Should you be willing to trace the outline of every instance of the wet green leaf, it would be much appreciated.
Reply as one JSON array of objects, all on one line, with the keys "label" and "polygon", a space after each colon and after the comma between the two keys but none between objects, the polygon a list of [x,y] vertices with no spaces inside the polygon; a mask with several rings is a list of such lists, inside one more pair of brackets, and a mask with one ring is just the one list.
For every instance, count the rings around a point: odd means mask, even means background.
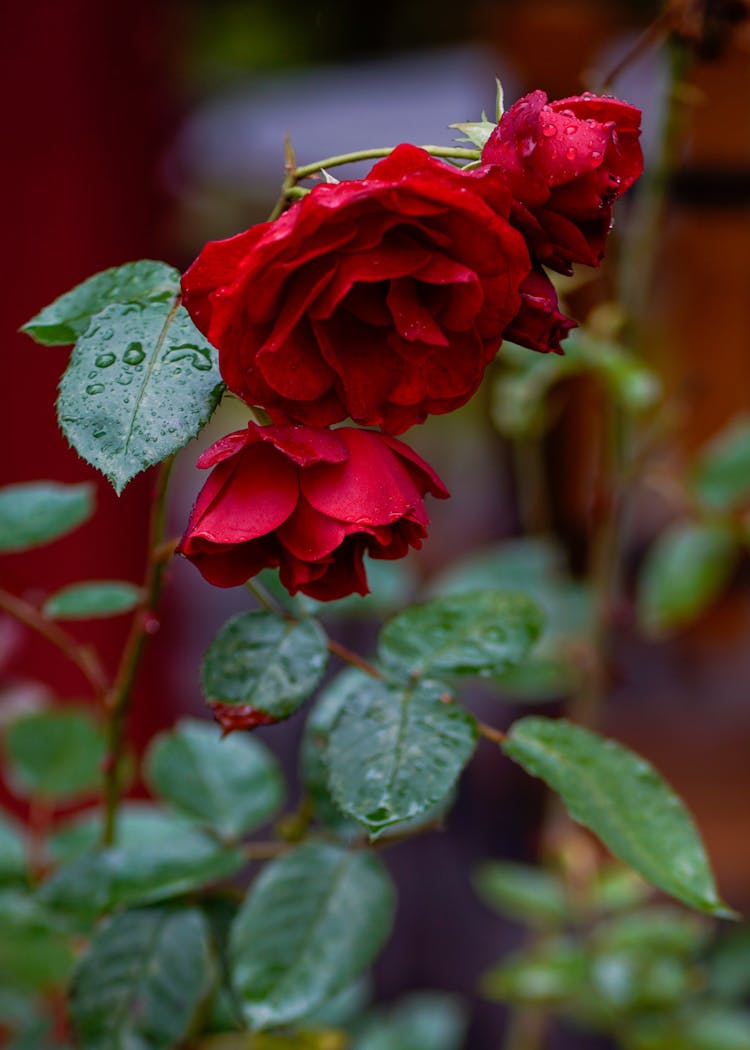
[{"label": "wet green leaf", "polygon": [[565,924],[569,910],[565,889],[560,880],[539,868],[511,862],[485,862],[478,870],[474,878],[474,885],[480,897],[492,908],[501,914],[517,921],[534,926],[545,927]]},{"label": "wet green leaf", "polygon": [[198,910],[153,908],[127,911],[105,920],[96,930],[86,952],[78,964],[72,986],[70,1003],[71,1017],[81,1050],[113,1050],[126,1047],[135,1050],[170,1050],[187,1034],[194,1016],[209,992],[214,976],[206,921]]},{"label": "wet green leaf", "polygon": [[541,778],[560,795],[572,817],[595,832],[615,856],[631,866],[649,882],[688,905],[702,911],[724,917],[733,915],[718,898],[710,868],[696,827],[683,803],[648,762],[619,744],[566,721],[531,717],[514,722],[502,750],[533,775]]},{"label": "wet green leaf", "polygon": [[441,992],[418,992],[405,997],[390,1009],[378,1011],[367,1023],[363,1032],[355,1039],[352,1050],[458,1050],[462,1047],[468,1020],[466,1011],[456,997]]},{"label": "wet green leaf", "polygon": [[20,329],[41,345],[70,345],[85,332],[93,316],[112,304],[142,303],[172,300],[179,290],[180,274],[176,269],[160,262],[145,259],[109,269],[96,274],[57,299],[24,325]]},{"label": "wet green leaf", "polygon": [[223,626],[209,648],[202,667],[203,690],[210,703],[241,705],[276,720],[288,718],[307,699],[319,683],[327,662],[326,636],[321,626],[313,618],[298,622],[290,621],[268,612],[260,611],[239,614]]},{"label": "wet green leaf", "polygon": [[284,801],[284,782],[280,767],[274,756],[261,742],[246,735],[234,735],[223,739],[216,724],[183,718],[173,731],[156,736],[149,749],[146,761],[146,776],[152,790],[186,816],[212,828],[223,838],[234,839],[268,822],[278,812]]},{"label": "wet green leaf", "polygon": [[448,795],[473,752],[476,740],[476,724],[472,716],[459,706],[443,701],[451,699],[450,691],[441,683],[425,679],[411,686],[397,686],[360,673],[347,676],[346,691],[340,713],[331,732],[326,756],[330,786],[335,800],[342,809],[367,826],[373,837],[392,824],[415,817]]},{"label": "wet green leaf", "polygon": [[395,897],[388,876],[377,858],[362,851],[350,852],[339,846],[320,842],[309,842],[266,866],[256,880],[233,926],[230,951],[233,982],[248,1026],[254,1030],[272,1027],[299,1019],[332,997],[370,964],[390,931]]},{"label": "wet green leaf", "polygon": [[215,350],[196,329],[185,309],[168,300],[110,305],[96,316],[76,344],[61,382],[57,406],[59,424],[68,441],[85,460],[104,473],[119,494],[136,474],[172,455],[194,438],[210,417],[223,391]]},{"label": "wet green leaf", "polygon": [[435,599],[425,604],[412,606],[390,620],[381,631],[378,646],[379,661],[388,676],[404,679],[427,675],[462,674],[498,674],[521,661],[539,635],[542,627],[542,615],[534,602],[523,594],[491,590],[476,590]]}]

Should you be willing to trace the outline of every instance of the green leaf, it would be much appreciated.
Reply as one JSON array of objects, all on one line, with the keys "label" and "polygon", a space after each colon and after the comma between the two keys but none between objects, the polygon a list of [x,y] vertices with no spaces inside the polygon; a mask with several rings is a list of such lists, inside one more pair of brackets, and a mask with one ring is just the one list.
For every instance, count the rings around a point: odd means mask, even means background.
[{"label": "green leaf", "polygon": [[150,746],[146,760],[146,776],[152,791],[170,803],[185,816],[209,826],[225,839],[234,839],[268,822],[280,810],[284,800],[284,780],[278,761],[264,745],[247,735],[235,735],[222,739],[215,724],[184,718],[172,732],[159,735]]},{"label": "green leaf", "polygon": [[0,971],[3,985],[24,991],[43,990],[65,981],[73,965],[73,951],[68,936],[58,928],[54,918],[33,898],[19,891],[5,890],[0,893]]},{"label": "green leaf", "polygon": [[107,476],[118,494],[135,475],[176,452],[196,436],[215,408],[223,390],[215,351],[194,326],[186,310],[168,301],[116,304],[97,314],[84,334],[78,339],[61,382],[57,406],[59,425],[76,452]]},{"label": "green leaf", "polygon": [[547,701],[566,695],[577,682],[579,670],[571,655],[586,645],[592,626],[591,600],[586,589],[570,579],[564,553],[556,544],[536,539],[508,541],[483,549],[457,562],[434,580],[430,588],[430,594],[462,594],[478,588],[519,591],[538,604],[544,618],[544,630],[541,637],[522,662],[505,670],[497,679],[503,691],[516,701]]},{"label": "green leaf", "polygon": [[535,603],[524,595],[493,590],[479,590],[435,599],[427,604],[412,606],[389,621],[381,631],[378,646],[379,661],[389,676],[400,678],[448,674],[498,674],[521,661],[539,635],[542,624],[541,614]]},{"label": "green leaf", "polygon": [[0,552],[22,551],[49,543],[69,533],[91,517],[94,511],[94,487],[90,484],[69,485],[48,481],[39,481],[6,486],[0,489]]},{"label": "green leaf", "polygon": [[358,672],[348,677],[341,712],[331,732],[327,755],[330,788],[336,801],[342,809],[366,825],[374,837],[390,825],[416,816],[449,794],[475,747],[477,729],[473,717],[461,707],[443,701],[452,697],[443,683],[425,679],[409,687],[399,687]]},{"label": "green leaf", "polygon": [[698,617],[720,593],[734,568],[739,552],[739,546],[729,530],[717,525],[697,523],[680,523],[672,526],[662,533],[650,549],[640,572],[637,602],[639,619],[644,629],[651,634],[658,634],[687,624]]},{"label": "green leaf", "polygon": [[456,141],[468,141],[481,150],[486,144],[497,125],[495,123],[484,120],[450,124],[450,128],[460,131],[464,137]]},{"label": "green leaf", "polygon": [[750,498],[750,418],[743,416],[735,419],[702,450],[691,472],[689,480],[691,490],[697,499],[707,510],[715,512],[727,512],[745,504]]},{"label": "green leaf", "polygon": [[57,801],[68,801],[90,793],[97,788],[101,780],[101,767],[106,749],[105,739],[101,729],[89,713],[83,710],[50,709],[24,715],[12,721],[5,731],[5,745],[9,759],[9,773],[12,785],[17,792],[27,797],[36,795]]},{"label": "green leaf", "polygon": [[[193,847],[196,830],[194,823],[151,802],[126,801],[119,807],[116,828],[117,846],[130,852],[149,851],[155,848],[159,849],[165,841],[184,842],[184,849],[186,853]],[[97,807],[77,814],[73,817],[56,825],[55,830],[49,839],[49,848],[52,855],[58,862],[66,863],[98,849],[102,838],[103,820],[101,808]]]},{"label": "green leaf", "polygon": [[531,774],[544,780],[561,797],[573,819],[590,828],[618,858],[631,866],[649,882],[695,909],[727,918],[733,915],[720,901],[697,829],[683,803],[648,762],[616,743],[566,721],[531,717],[515,721],[503,746],[504,752]]},{"label": "green leaf", "polygon": [[307,719],[299,753],[300,778],[319,820],[343,839],[352,839],[361,834],[362,826],[342,811],[332,796],[328,781],[328,768],[326,758],[332,729],[350,694],[350,690],[361,681],[360,672],[351,667],[337,675],[321,692],[311,709]]},{"label": "green leaf", "polygon": [[327,663],[326,636],[321,626],[313,619],[296,622],[286,620],[272,613],[259,611],[239,614],[223,626],[208,650],[202,668],[203,690],[210,703],[239,705],[268,716],[274,721],[286,718],[296,711],[318,685]]},{"label": "green leaf", "polygon": [[479,896],[492,908],[501,914],[517,921],[536,927],[547,927],[565,924],[569,909],[564,886],[557,878],[538,868],[516,863],[495,861],[483,864],[475,875],[474,884]]},{"label": "green leaf", "polygon": [[26,862],[27,848],[22,828],[5,813],[0,813],[0,883],[22,879],[26,872]]},{"label": "green leaf", "polygon": [[709,958],[709,983],[712,994],[721,999],[739,1001],[747,998],[750,993],[750,927],[744,926],[738,929],[731,930],[721,939]]},{"label": "green leaf", "polygon": [[213,972],[206,921],[197,909],[180,910],[159,908],[128,911],[108,919],[97,928],[88,949],[77,967],[72,986],[70,1004],[71,1018],[81,1050],[170,1050],[187,1035],[194,1017],[211,987]]},{"label": "green leaf", "polygon": [[161,262],[141,260],[100,272],[58,298],[23,326],[20,330],[42,345],[69,345],[85,332],[93,316],[111,304],[142,303],[171,300],[179,290],[180,275],[177,270]]},{"label": "green leaf", "polygon": [[70,585],[53,594],[45,603],[43,611],[48,618],[60,620],[88,619],[113,616],[130,611],[138,604],[141,594],[140,589],[131,583],[124,581],[92,581]]},{"label": "green leaf", "polygon": [[242,853],[216,842],[177,817],[170,825],[165,823],[161,839],[144,845],[131,841],[99,852],[83,854],[59,869],[40,890],[40,898],[51,908],[78,918],[84,922],[118,907],[146,904],[185,894],[232,875],[244,865]]},{"label": "green leaf", "polygon": [[368,966],[386,939],[393,919],[394,897],[390,881],[378,859],[364,852],[349,852],[337,846],[320,842],[309,842],[265,867],[255,882],[234,923],[231,940],[231,966],[234,986],[248,1026],[255,1031],[296,1020],[332,997]]},{"label": "green leaf", "polygon": [[466,1010],[455,997],[440,992],[419,992],[406,997],[389,1010],[379,1011],[367,1024],[363,1033],[355,1040],[352,1050],[458,1050],[462,1047],[467,1023]]},{"label": "green leaf", "polygon": [[490,999],[532,1006],[559,1006],[568,1005],[578,997],[585,987],[588,977],[586,956],[582,948],[564,941],[543,944],[531,951],[509,956],[498,966],[485,975],[482,980],[482,993]]}]

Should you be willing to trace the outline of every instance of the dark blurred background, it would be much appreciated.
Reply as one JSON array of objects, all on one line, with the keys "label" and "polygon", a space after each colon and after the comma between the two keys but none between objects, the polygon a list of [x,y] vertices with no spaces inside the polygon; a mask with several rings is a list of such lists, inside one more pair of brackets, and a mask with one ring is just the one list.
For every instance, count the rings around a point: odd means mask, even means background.
[{"label": "dark blurred background", "polygon": [[[93,477],[56,431],[53,402],[67,351],[36,347],[16,329],[48,301],[97,270],[139,257],[162,258],[184,269],[207,239],[225,236],[265,218],[282,178],[284,135],[289,134],[302,163],[330,154],[405,140],[449,143],[448,124],[493,112],[495,75],[502,79],[509,100],[536,86],[559,98],[600,83],[662,10],[657,3],[607,0],[462,0],[384,0],[372,5],[318,0],[127,0],[28,0],[4,7],[0,17],[0,96],[5,100],[2,181],[4,277],[0,288],[3,370],[2,483],[45,478],[72,481]],[[687,455],[735,414],[750,408],[750,342],[747,319],[750,230],[750,59],[747,25],[723,16],[738,4],[707,5],[683,3],[682,33],[691,51],[678,152],[648,287],[640,290],[642,351],[687,407],[676,435],[677,455]],[[688,801],[705,836],[723,892],[735,907],[750,906],[750,835],[746,832],[750,779],[750,604],[745,566],[727,595],[700,624],[674,641],[648,646],[623,631],[621,662],[629,668],[607,709],[606,730],[652,759]],[[458,990],[475,1000],[472,1050],[496,1048],[503,1023],[501,1008],[475,1001],[478,975],[518,937],[473,897],[468,880],[472,865],[484,856],[531,856],[542,809],[541,792],[484,745],[467,774],[448,829],[390,854],[401,889],[400,926],[376,973],[384,999],[421,986]],[[456,498],[435,511],[433,534],[417,570],[426,577],[461,549],[511,535],[519,528],[507,451],[489,425],[481,398],[454,417],[434,421],[408,438],[438,466]],[[197,667],[215,626],[244,603],[238,594],[211,590],[187,564],[173,567],[163,628],[153,643],[135,709],[134,737],[141,744],[185,709],[201,713]],[[97,477],[99,513],[94,521],[51,548],[2,559],[2,585],[35,601],[74,578],[141,578],[150,477],[134,480],[120,499]],[[600,407],[590,390],[572,390],[548,451],[557,526],[574,562],[585,545],[591,446]],[[1,703],[16,704],[34,692],[40,664],[50,688],[62,699],[82,696],[83,683],[57,656],[10,621],[0,620]],[[647,164],[656,163],[667,79],[666,52],[657,46],[645,50],[614,83],[613,92],[644,108]],[[180,463],[170,510],[178,533],[200,483],[189,449]],[[125,628],[116,620],[82,627],[114,663]],[[302,724],[299,717],[265,737],[291,760]],[[244,423],[237,405],[223,410],[202,443]],[[604,1046],[576,1035],[567,1046]]]}]

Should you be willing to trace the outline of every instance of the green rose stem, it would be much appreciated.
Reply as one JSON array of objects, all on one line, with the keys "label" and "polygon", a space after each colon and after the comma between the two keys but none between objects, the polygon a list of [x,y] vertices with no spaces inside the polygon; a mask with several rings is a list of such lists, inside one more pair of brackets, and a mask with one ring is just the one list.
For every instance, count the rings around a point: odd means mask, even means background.
[{"label": "green rose stem", "polygon": [[[289,200],[304,196],[308,191],[297,186],[297,183],[330,168],[363,161],[381,159],[390,155],[396,147],[381,147],[332,156],[297,168],[295,157],[288,139],[285,146],[285,167],[286,175],[281,188],[279,198],[268,219],[271,222],[280,216]],[[448,159],[467,161],[473,167],[480,161],[481,155],[480,150],[457,147],[446,147],[431,145],[421,146],[430,156]]]},{"label": "green rose stem", "polygon": [[[380,669],[360,655],[332,639],[327,638],[327,649],[333,655],[355,667],[374,678],[381,679],[385,677]],[[298,622],[298,617],[282,608],[261,584],[251,579],[246,582],[245,587],[265,609],[292,622]],[[505,733],[487,724],[477,721],[477,728],[480,735],[493,742],[499,744],[505,741],[506,737]],[[445,702],[451,702],[452,698],[447,697]]]},{"label": "green rose stem", "polygon": [[94,649],[89,646],[82,645],[71,635],[52,621],[48,620],[34,605],[0,588],[0,608],[17,620],[37,633],[59,649],[65,656],[77,666],[91,686],[96,698],[104,697],[108,687],[107,679],[103,668]]},{"label": "green rose stem", "polygon": [[103,845],[108,846],[115,842],[117,812],[121,798],[121,770],[124,753],[125,731],[132,698],[132,692],[153,619],[153,614],[159,602],[165,566],[174,548],[173,544],[164,542],[166,497],[174,456],[170,456],[160,465],[151,510],[148,545],[149,554],[143,587],[143,597],[134,611],[130,631],[124,647],[114,683],[106,698],[108,748],[104,766],[104,820],[102,838]]}]

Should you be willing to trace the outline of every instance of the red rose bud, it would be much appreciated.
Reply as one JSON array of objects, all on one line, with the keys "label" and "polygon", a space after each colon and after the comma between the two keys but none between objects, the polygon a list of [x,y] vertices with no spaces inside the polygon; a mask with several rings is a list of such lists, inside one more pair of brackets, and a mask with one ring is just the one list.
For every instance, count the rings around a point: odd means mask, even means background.
[{"label": "red rose bud", "polygon": [[470,399],[500,344],[503,330],[521,307],[518,287],[531,266],[524,239],[508,222],[512,200],[500,173],[491,168],[465,173],[411,145],[400,145],[364,179],[319,185],[274,222],[261,224],[228,240],[208,243],[182,279],[183,301],[196,325],[218,349],[221,372],[229,388],[247,402],[263,406],[275,421],[295,421],[321,427],[348,418],[398,434],[432,413],[450,412]]},{"label": "red rose bud", "polygon": [[536,90],[516,102],[503,116],[481,153],[483,163],[500,169],[516,201],[510,219],[526,238],[532,258],[562,273],[571,273],[573,262],[596,266],[600,263],[611,224],[611,204],[641,176],[643,161],[639,140],[641,110],[613,98],[585,94],[548,103],[546,93]]},{"label": "red rose bud", "polygon": [[345,427],[330,431],[295,425],[258,426],[251,422],[246,430],[230,434],[213,445],[197,460],[200,468],[214,467],[196,502],[178,551],[190,559],[209,582],[224,587],[240,585],[266,567],[279,567],[281,582],[293,594],[299,591],[319,600],[331,600],[353,593],[368,594],[363,553],[380,560],[404,557],[410,547],[420,548],[429,521],[422,498],[427,492],[444,499],[449,493],[432,469],[403,442],[377,432]]},{"label": "red rose bud", "polygon": [[558,300],[553,284],[541,268],[537,268],[530,273],[521,286],[522,304],[520,311],[507,328],[505,334],[505,338],[522,346],[541,352],[554,352],[562,355],[561,342],[572,328],[577,327],[577,323],[560,312],[558,308]]}]

